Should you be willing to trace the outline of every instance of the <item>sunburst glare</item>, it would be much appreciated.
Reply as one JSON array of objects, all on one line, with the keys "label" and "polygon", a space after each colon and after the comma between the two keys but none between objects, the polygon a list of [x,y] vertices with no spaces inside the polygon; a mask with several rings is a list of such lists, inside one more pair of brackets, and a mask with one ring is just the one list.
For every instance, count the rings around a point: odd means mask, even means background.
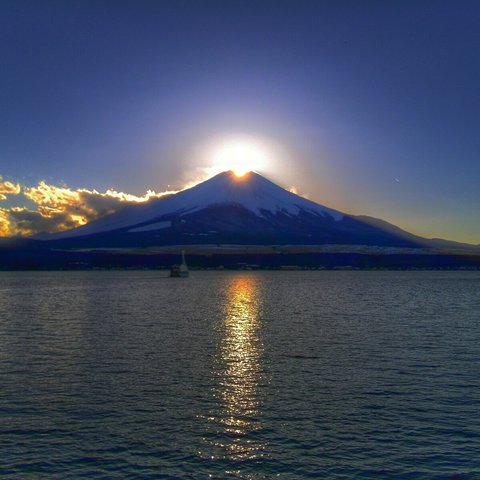
[{"label": "sunburst glare", "polygon": [[244,176],[247,172],[260,170],[265,167],[267,160],[266,155],[261,147],[252,142],[244,141],[239,140],[223,144],[216,152],[213,160],[215,169],[219,169],[220,171],[231,170],[238,177]]}]

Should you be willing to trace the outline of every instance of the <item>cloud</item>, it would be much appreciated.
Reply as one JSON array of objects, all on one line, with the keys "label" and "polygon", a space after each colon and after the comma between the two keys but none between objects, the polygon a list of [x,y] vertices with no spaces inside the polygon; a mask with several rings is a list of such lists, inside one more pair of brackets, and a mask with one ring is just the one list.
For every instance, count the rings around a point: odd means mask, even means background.
[{"label": "cloud", "polygon": [[74,190],[67,187],[49,184],[44,181],[39,182],[37,186],[30,187],[1,181],[0,186],[0,200],[5,200],[5,194],[18,196],[33,202],[35,208],[28,208],[24,206],[15,206],[8,208],[0,208],[0,236],[23,235],[31,235],[42,232],[51,233],[71,229],[83,225],[103,216],[116,212],[128,205],[145,202],[176,192],[172,191],[158,193],[149,190],[143,196],[139,196],[110,189],[102,193],[95,190],[83,189]]},{"label": "cloud", "polygon": [[299,192],[297,188],[298,187],[292,186],[287,190],[289,191],[306,199],[310,199],[310,195],[307,193],[299,193]]},{"label": "cloud", "polygon": [[8,236],[11,235],[10,230],[9,212],[5,209],[0,209],[0,237]]},{"label": "cloud", "polygon": [[2,176],[0,176],[0,200],[4,200],[8,197],[5,195],[17,195],[20,193],[21,189],[20,185],[12,183],[13,182],[4,181]]},{"label": "cloud", "polygon": [[31,210],[24,207],[14,207],[8,211],[9,235],[29,235],[41,232],[52,232],[70,229],[79,225],[78,221],[73,220],[68,212],[54,212],[43,209],[41,210]]}]

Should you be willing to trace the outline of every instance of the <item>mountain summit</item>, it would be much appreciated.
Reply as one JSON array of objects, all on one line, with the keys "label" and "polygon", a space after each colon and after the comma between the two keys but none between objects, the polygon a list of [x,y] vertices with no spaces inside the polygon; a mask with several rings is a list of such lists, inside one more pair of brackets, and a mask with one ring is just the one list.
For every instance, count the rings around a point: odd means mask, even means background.
[{"label": "mountain summit", "polygon": [[291,245],[348,244],[405,247],[416,247],[421,245],[423,240],[387,223],[365,217],[355,217],[323,206],[283,189],[259,174],[250,172],[239,178],[232,171],[228,171],[219,174],[202,183],[173,195],[153,200],[146,204],[130,206],[113,214],[99,219],[81,227],[52,235],[49,240],[58,243],[79,246],[109,247],[200,244]]}]

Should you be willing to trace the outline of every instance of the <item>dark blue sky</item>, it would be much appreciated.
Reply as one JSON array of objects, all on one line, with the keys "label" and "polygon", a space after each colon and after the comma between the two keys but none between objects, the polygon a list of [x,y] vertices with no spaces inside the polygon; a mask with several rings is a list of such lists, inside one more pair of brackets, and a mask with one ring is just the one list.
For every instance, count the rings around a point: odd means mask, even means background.
[{"label": "dark blue sky", "polygon": [[480,243],[480,91],[480,3],[472,1],[217,1],[2,1],[0,5],[0,176],[30,186],[45,178],[49,183],[103,190],[108,187],[139,194],[149,188],[159,191],[191,180],[208,164],[212,146],[236,135],[253,137],[271,157],[263,173],[284,186],[294,185],[320,203],[349,212],[375,215],[419,234]]}]

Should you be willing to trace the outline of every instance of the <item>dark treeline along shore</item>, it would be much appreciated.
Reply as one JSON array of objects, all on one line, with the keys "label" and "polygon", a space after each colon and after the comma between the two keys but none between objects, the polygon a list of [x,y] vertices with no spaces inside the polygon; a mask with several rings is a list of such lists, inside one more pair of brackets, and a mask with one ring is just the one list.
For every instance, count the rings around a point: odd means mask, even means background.
[{"label": "dark treeline along shore", "polygon": [[[432,253],[418,254],[392,253],[384,254],[337,252],[333,253],[326,252],[266,253],[253,252],[229,253],[210,251],[206,253],[191,253],[187,248],[187,261],[190,268],[205,269],[280,269],[284,270],[295,269],[388,269],[396,270],[413,269],[480,269],[480,255],[470,254],[438,254]],[[31,241],[17,242],[10,242],[3,240],[0,244],[0,270],[53,270],[58,269],[77,270],[100,269],[152,269],[169,268],[180,260],[181,248],[165,253],[142,252],[138,250],[132,253],[101,250],[81,251],[70,251],[53,249],[40,242]]]}]

